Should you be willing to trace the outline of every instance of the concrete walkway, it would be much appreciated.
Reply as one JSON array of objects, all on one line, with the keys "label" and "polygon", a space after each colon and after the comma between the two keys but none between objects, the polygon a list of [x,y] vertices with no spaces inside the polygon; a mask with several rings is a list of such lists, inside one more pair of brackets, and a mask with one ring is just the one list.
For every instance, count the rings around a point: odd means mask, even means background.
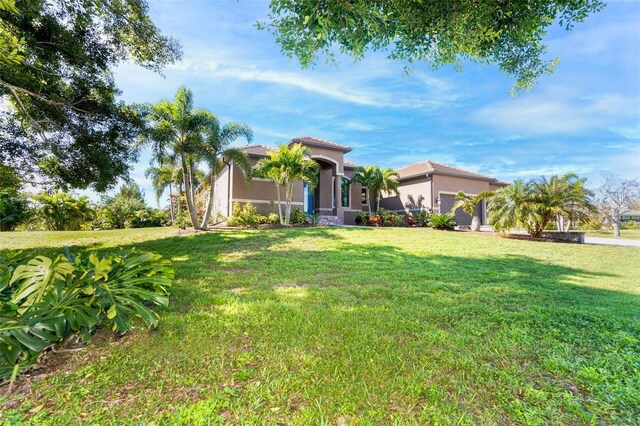
[{"label": "concrete walkway", "polygon": [[616,238],[597,237],[585,236],[584,242],[585,244],[608,245],[617,246],[636,247],[640,247],[640,240]]}]

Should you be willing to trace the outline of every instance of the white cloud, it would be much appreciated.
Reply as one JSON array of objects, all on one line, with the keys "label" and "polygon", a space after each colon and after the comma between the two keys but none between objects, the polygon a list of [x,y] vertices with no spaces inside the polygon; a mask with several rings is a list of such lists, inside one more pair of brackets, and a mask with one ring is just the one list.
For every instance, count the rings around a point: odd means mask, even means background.
[{"label": "white cloud", "polygon": [[510,132],[521,132],[527,134],[579,134],[592,129],[606,129],[612,127],[620,120],[637,114],[637,101],[614,94],[610,94],[577,99],[570,96],[554,96],[549,92],[539,96],[534,96],[512,99],[488,105],[473,113],[472,118],[475,122]]},{"label": "white cloud", "polygon": [[381,127],[377,125],[372,124],[357,120],[349,120],[341,123],[340,124],[341,127],[346,129],[366,132],[373,131],[381,129]]}]

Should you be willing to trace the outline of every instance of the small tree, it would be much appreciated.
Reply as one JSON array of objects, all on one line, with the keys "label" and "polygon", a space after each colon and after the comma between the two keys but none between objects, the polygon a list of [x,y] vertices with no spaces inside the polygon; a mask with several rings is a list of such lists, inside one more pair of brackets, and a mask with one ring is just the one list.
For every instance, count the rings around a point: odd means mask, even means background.
[{"label": "small tree", "polygon": [[61,191],[53,194],[48,194],[43,191],[42,193],[33,197],[38,204],[37,211],[40,217],[44,220],[45,226],[48,230],[54,231],[71,230],[79,230],[82,224],[94,218],[96,213],[91,207],[89,199],[83,196],[76,199],[71,195]]},{"label": "small tree", "polygon": [[569,173],[562,176],[553,176],[549,179],[541,178],[528,181],[517,180],[512,184],[497,190],[491,198],[489,207],[490,213],[490,221],[498,232],[508,232],[510,228],[523,227],[532,237],[539,237],[549,223],[555,219],[562,218],[569,224],[573,221],[585,216],[594,209],[590,198],[592,193],[584,187],[585,179],[580,179],[575,174]]},{"label": "small tree", "polygon": [[603,185],[598,189],[599,196],[597,204],[602,214],[609,220],[613,227],[614,237],[620,237],[620,226],[621,216],[631,210],[636,203],[640,202],[640,181],[637,179],[624,180],[618,175],[606,172],[603,176]]},{"label": "small tree", "polygon": [[456,202],[451,210],[451,214],[455,216],[455,211],[461,208],[466,213],[472,217],[471,231],[477,232],[480,228],[480,223],[477,214],[477,205],[484,199],[493,195],[494,191],[486,190],[475,196],[466,195],[463,191],[459,191],[456,195],[457,202]]},{"label": "small tree", "polygon": [[[290,224],[291,208],[294,184],[297,181],[301,180],[307,184],[312,191],[318,183],[319,164],[309,158],[311,152],[301,144],[295,143],[290,148],[286,145],[280,145],[276,151],[268,151],[269,158],[260,160],[254,172],[255,176],[272,180],[275,184],[278,201],[278,211],[281,224],[286,225]],[[284,189],[285,209],[284,214],[282,210],[281,190]]]},{"label": "small tree", "polygon": [[126,228],[129,222],[134,218],[137,211],[144,210],[146,206],[143,192],[136,183],[130,183],[121,186],[119,193],[113,197],[104,197],[103,202],[103,207],[100,213],[108,220],[110,228],[121,229]]},{"label": "small tree", "polygon": [[352,183],[360,183],[365,188],[368,201],[370,215],[372,203],[371,196],[375,197],[375,211],[379,210],[379,203],[382,191],[391,192],[398,194],[399,176],[397,172],[389,168],[381,169],[376,166],[369,166],[365,167],[357,167],[352,178]]}]

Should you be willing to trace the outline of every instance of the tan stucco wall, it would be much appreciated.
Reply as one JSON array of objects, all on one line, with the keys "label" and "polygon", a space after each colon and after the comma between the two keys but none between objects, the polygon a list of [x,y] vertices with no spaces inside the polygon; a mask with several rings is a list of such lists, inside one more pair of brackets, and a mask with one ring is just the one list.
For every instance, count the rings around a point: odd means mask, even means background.
[{"label": "tan stucco wall", "polygon": [[[232,167],[232,181],[231,204],[238,202],[242,204],[248,202],[252,202],[258,211],[264,213],[272,212],[277,210],[277,206],[275,203],[277,196],[275,185],[271,180],[254,179],[250,182],[246,182],[241,170],[235,163]],[[301,181],[294,183],[293,207],[303,208],[303,185]],[[284,203],[284,192],[281,192],[281,198]],[[256,164],[257,160],[252,159],[252,165]]]},{"label": "tan stucco wall", "polygon": [[414,210],[428,210],[432,208],[431,186],[430,179],[425,177],[405,181],[400,183],[399,188],[400,195],[390,194],[383,193],[380,206],[388,210],[399,211],[403,210],[407,212]]},{"label": "tan stucco wall", "polygon": [[318,160],[323,160],[333,165],[335,160],[338,164],[338,173],[343,174],[344,172],[343,161],[344,163],[344,154],[340,151],[339,151],[308,146],[307,147],[311,152],[311,158],[314,158]]},{"label": "tan stucco wall", "polygon": [[[464,191],[467,195],[475,195],[486,190],[496,189],[489,182],[480,180],[462,178],[450,176],[434,175],[434,196],[437,197],[443,194],[454,194],[460,191]],[[456,216],[460,215],[461,220],[463,215],[465,219],[459,222],[466,224],[466,216],[462,211],[456,212]],[[440,213],[445,213],[449,211],[439,211],[441,210],[439,205],[435,205],[434,211]],[[486,213],[484,211],[482,215],[486,217]],[[483,224],[485,218],[481,218]]]}]

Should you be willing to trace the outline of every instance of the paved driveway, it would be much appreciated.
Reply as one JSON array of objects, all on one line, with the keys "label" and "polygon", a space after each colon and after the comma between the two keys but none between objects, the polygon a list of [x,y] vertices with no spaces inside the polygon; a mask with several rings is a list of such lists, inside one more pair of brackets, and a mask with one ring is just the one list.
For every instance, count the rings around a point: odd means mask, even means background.
[{"label": "paved driveway", "polygon": [[595,237],[585,236],[584,240],[585,244],[610,245],[619,246],[636,247],[640,247],[640,240],[625,239],[617,238],[613,238]]}]

